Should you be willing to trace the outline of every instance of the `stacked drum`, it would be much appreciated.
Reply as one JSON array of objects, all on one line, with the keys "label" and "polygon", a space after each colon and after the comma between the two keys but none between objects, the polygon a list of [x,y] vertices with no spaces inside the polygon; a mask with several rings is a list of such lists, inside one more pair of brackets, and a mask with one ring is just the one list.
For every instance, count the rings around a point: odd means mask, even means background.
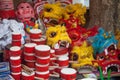
[{"label": "stacked drum", "polygon": [[35,76],[39,78],[43,78],[44,80],[48,80],[49,78],[49,70],[50,56],[50,47],[47,45],[37,45],[35,48],[36,61],[35,68]]},{"label": "stacked drum", "polygon": [[38,45],[47,43],[46,42],[46,38],[44,37],[42,37],[42,31],[39,29],[31,29],[30,32],[30,38],[32,43],[36,43]]},{"label": "stacked drum", "polygon": [[21,48],[18,46],[12,46],[10,49],[10,64],[11,70],[11,74],[15,80],[22,80],[20,79],[21,75]]},{"label": "stacked drum", "polygon": [[12,32],[12,46],[21,46],[21,36],[22,38],[21,33],[17,32]]},{"label": "stacked drum", "polygon": [[34,43],[26,43],[24,46],[24,55],[23,53],[24,57],[25,65],[33,69],[35,68],[35,59],[36,61],[35,56],[35,48],[36,44]]},{"label": "stacked drum", "polygon": [[68,48],[61,48],[59,49],[55,49],[55,56],[57,60],[56,61],[56,65],[57,63],[59,67],[56,68],[55,71],[56,72],[60,74],[61,69],[64,68],[70,67],[69,66],[69,61],[68,52]]}]

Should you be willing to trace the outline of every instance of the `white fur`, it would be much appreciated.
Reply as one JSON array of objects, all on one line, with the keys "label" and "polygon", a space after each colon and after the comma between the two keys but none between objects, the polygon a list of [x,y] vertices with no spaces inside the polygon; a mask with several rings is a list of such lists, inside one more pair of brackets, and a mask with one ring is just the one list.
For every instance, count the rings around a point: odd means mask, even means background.
[{"label": "white fur", "polygon": [[0,24],[0,50],[4,48],[6,45],[11,44],[12,40],[12,32],[19,32],[22,34],[22,38],[21,41],[23,45],[25,42],[23,37],[25,36],[24,25],[23,23],[18,22],[15,20],[13,20],[3,19]]}]

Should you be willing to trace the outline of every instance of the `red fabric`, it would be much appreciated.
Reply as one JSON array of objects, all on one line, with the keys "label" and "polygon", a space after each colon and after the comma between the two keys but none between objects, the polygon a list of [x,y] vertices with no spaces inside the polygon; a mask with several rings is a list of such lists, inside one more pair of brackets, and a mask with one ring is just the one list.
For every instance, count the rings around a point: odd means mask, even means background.
[{"label": "red fabric", "polygon": [[5,19],[3,18],[8,18],[6,19],[11,18],[15,18],[15,11],[13,10],[4,11],[6,10],[0,10],[0,18]]}]

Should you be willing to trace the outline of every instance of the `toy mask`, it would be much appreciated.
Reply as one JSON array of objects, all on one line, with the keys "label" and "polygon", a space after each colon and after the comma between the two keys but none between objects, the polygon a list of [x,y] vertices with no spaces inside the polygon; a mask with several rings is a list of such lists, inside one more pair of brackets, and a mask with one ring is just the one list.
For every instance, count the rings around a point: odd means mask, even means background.
[{"label": "toy mask", "polygon": [[22,22],[29,21],[33,18],[35,17],[34,12],[34,10],[30,4],[26,2],[22,3],[20,3],[17,7],[16,16],[17,14],[18,20],[19,18]]}]

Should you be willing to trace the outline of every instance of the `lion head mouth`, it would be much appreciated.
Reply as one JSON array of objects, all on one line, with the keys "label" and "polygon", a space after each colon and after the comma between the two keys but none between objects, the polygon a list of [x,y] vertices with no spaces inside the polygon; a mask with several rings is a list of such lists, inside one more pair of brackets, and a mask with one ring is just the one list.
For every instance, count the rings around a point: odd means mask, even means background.
[{"label": "lion head mouth", "polygon": [[90,73],[94,70],[96,69],[92,67],[94,66],[86,65],[84,66],[83,66],[78,69],[78,73]]},{"label": "lion head mouth", "polygon": [[68,41],[64,41],[60,40],[61,41],[57,41],[59,42],[55,44],[54,47],[56,49],[64,48],[68,48],[70,43]]},{"label": "lion head mouth", "polygon": [[59,24],[58,21],[59,20],[47,18],[43,18],[43,20],[47,27],[52,26],[58,25]]}]

